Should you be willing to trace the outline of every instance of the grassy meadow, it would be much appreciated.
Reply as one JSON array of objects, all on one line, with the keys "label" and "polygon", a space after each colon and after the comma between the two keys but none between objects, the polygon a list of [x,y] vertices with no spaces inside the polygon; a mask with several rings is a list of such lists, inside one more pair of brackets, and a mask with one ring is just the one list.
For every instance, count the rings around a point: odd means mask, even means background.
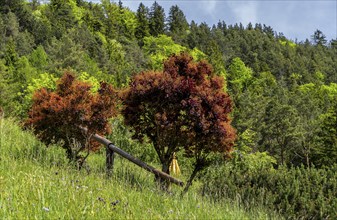
[{"label": "grassy meadow", "polygon": [[213,202],[198,194],[198,182],[190,190],[182,199],[180,195],[181,189],[177,186],[172,186],[172,193],[165,193],[159,190],[154,182],[154,176],[120,157],[116,157],[114,172],[111,178],[106,177],[104,163],[104,154],[100,153],[90,156],[88,163],[90,167],[90,173],[85,170],[77,171],[73,166],[69,165],[62,149],[55,146],[47,148],[28,131],[23,131],[15,120],[9,119],[1,119],[0,136],[1,140],[0,157],[0,219],[261,219],[280,218],[275,215],[271,215],[261,209],[256,209],[252,211],[246,211],[239,207],[238,202],[234,201],[229,201],[218,203]]}]

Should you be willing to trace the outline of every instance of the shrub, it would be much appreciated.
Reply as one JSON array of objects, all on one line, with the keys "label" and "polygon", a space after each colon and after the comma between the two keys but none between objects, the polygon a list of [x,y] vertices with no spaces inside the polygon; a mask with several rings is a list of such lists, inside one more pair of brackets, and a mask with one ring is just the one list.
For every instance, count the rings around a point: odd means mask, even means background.
[{"label": "shrub", "polygon": [[[76,80],[72,73],[66,72],[58,82],[57,87],[55,92],[49,91],[45,88],[36,91],[33,97],[33,105],[29,113],[29,117],[26,122],[26,126],[32,126],[34,131],[41,140],[48,145],[54,142],[60,142],[62,147],[66,149],[67,157],[71,160],[78,160],[81,166],[88,155],[90,151],[94,151],[100,148],[99,144],[90,140],[91,135],[96,133],[102,135],[110,133],[111,131],[108,119],[116,115],[117,97],[116,91],[109,85],[105,83],[101,83],[97,93],[91,93],[91,84]],[[84,127],[88,129],[88,133],[84,133],[79,127]],[[79,153],[84,151],[88,153],[83,158]]]},{"label": "shrub", "polygon": [[204,179],[206,180],[203,185],[202,190],[203,195],[208,196],[216,200],[221,200],[227,198],[235,199],[239,198],[242,205],[249,209],[253,209],[258,206],[262,205],[272,210],[276,210],[289,219],[332,219],[336,218],[337,202],[337,164],[330,168],[324,168],[320,169],[314,168],[297,167],[287,168],[282,166],[277,169],[270,169],[270,167],[262,168],[257,172],[253,172],[249,168],[227,163],[227,164],[209,169]]}]

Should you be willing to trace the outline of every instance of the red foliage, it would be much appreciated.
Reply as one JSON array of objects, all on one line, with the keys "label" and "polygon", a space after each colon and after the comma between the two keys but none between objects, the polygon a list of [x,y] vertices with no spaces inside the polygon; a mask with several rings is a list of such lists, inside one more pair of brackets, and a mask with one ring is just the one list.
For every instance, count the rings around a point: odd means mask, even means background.
[{"label": "red foliage", "polygon": [[[101,146],[96,142],[88,141],[89,136],[96,133],[103,135],[111,132],[108,119],[116,115],[116,109],[117,93],[111,86],[102,82],[98,93],[94,94],[90,91],[91,85],[85,82],[77,81],[72,73],[66,72],[62,78],[58,82],[57,88],[55,92],[48,91],[44,88],[36,91],[33,97],[33,104],[29,113],[29,117],[26,122],[26,126],[32,126],[35,132],[41,140],[47,144],[57,141],[63,141],[63,146],[67,151],[69,159],[73,159],[77,156],[71,146],[74,140],[80,145],[80,149],[76,149],[77,152],[84,150],[96,151]],[[88,128],[88,133],[84,134],[79,128],[80,126]]]},{"label": "red foliage", "polygon": [[153,142],[156,151],[163,166],[163,171],[169,173],[168,167],[173,157],[173,153],[183,148],[187,156],[196,158],[197,162],[201,164],[210,152],[217,152],[225,154],[229,153],[232,149],[236,136],[234,128],[230,125],[231,121],[229,115],[232,108],[230,97],[223,91],[223,79],[213,75],[211,66],[206,62],[201,62],[195,63],[189,55],[182,54],[178,56],[174,55],[165,62],[163,72],[144,72],[137,75],[133,78],[129,88],[124,93],[123,100],[125,107],[122,112],[125,118],[125,123],[130,126],[135,130],[135,138],[142,140],[145,135]]}]

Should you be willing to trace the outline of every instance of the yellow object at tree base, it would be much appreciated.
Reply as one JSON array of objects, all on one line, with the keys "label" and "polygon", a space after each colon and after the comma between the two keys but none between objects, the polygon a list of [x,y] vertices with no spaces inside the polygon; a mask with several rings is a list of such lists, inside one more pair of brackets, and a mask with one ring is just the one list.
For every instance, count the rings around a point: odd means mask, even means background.
[{"label": "yellow object at tree base", "polygon": [[175,152],[173,155],[173,159],[171,163],[169,168],[170,172],[171,173],[177,176],[181,175],[180,174],[180,170],[176,157]]}]

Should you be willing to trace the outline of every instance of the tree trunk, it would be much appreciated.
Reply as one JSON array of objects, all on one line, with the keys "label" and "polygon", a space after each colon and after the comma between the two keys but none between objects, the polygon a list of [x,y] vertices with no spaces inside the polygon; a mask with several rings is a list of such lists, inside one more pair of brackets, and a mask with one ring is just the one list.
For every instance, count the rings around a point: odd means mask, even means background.
[{"label": "tree trunk", "polygon": [[193,181],[197,174],[201,169],[202,168],[198,165],[196,165],[188,181],[187,182],[187,183],[182,193],[182,196],[186,194],[189,188],[192,184]]},{"label": "tree trunk", "polygon": [[67,159],[68,157],[69,161],[69,162],[73,162],[74,161],[74,157],[73,152],[70,146],[68,145],[67,144],[65,148],[66,148]]},{"label": "tree trunk", "polygon": [[310,158],[309,157],[310,151],[307,147],[305,150],[305,155],[307,167],[310,168]]},{"label": "tree trunk", "polygon": [[281,150],[281,164],[284,165],[284,149],[282,145]]},{"label": "tree trunk", "polygon": [[[157,176],[156,180],[162,190],[167,191],[170,189],[170,181],[169,181],[166,179],[162,178],[159,176]],[[166,173],[166,174],[170,175],[169,167],[170,163],[171,162],[166,161],[162,163],[162,172]]]}]

